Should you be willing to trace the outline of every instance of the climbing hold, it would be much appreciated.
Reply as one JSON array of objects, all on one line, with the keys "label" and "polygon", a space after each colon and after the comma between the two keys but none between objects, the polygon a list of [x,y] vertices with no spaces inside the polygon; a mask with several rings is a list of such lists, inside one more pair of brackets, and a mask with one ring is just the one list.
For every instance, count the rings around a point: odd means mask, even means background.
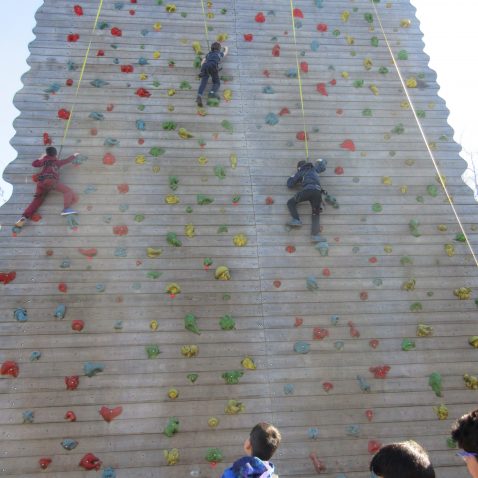
[{"label": "climbing hold", "polygon": [[91,377],[95,376],[99,373],[104,371],[104,365],[100,363],[90,362],[86,362],[84,365],[83,369],[86,376]]},{"label": "climbing hold", "polygon": [[45,457],[39,459],[39,465],[42,470],[46,470],[51,463],[52,463],[52,459],[50,458],[45,458]]},{"label": "climbing hold", "polygon": [[76,33],[72,34],[67,35],[67,42],[76,42],[80,39],[80,35]]},{"label": "climbing hold", "polygon": [[137,96],[142,97],[150,97],[151,95],[151,94],[147,89],[143,88],[138,88],[135,93]]},{"label": "climbing hold", "polygon": [[76,390],[79,385],[79,376],[66,376],[64,380],[65,380],[66,389],[69,390]]},{"label": "climbing hold", "polygon": [[409,279],[402,284],[401,289],[407,291],[412,291],[415,289],[416,283],[416,279]]},{"label": "climbing hold", "polygon": [[113,234],[119,236],[124,236],[128,234],[128,226],[124,225],[120,225],[116,226],[113,226]]},{"label": "climbing hold", "polygon": [[170,205],[177,204],[180,202],[179,198],[175,195],[170,194],[165,197],[165,202]]},{"label": "climbing hold", "polygon": [[380,379],[384,379],[387,378],[387,375],[391,368],[390,366],[386,365],[382,365],[382,366],[369,367],[369,371],[374,374],[374,378]]},{"label": "climbing hold", "polygon": [[208,448],[207,452],[205,456],[206,461],[210,463],[215,465],[217,463],[222,461],[223,459],[223,455],[219,448]]},{"label": "climbing hold", "polygon": [[461,300],[467,300],[471,298],[472,289],[470,288],[465,287],[461,287],[459,288],[454,290],[453,292],[454,296]]},{"label": "climbing hold", "polygon": [[415,302],[410,305],[410,311],[415,312],[420,312],[423,308],[422,304],[419,302]]},{"label": "climbing hold", "polygon": [[88,471],[91,470],[99,470],[101,467],[102,462],[100,461],[98,457],[91,453],[88,453],[83,456],[78,465]]},{"label": "climbing hold", "polygon": [[235,328],[235,321],[231,315],[225,314],[226,315],[222,316],[219,322],[219,325],[222,330],[234,330]]},{"label": "climbing hold", "polygon": [[176,247],[181,247],[182,245],[182,241],[178,238],[176,233],[172,232],[168,232],[166,236],[166,239],[169,245]]},{"label": "climbing hold", "polygon": [[[78,251],[81,254],[89,258],[92,258],[96,256],[97,254],[97,250],[96,248],[92,248],[86,249],[79,248]],[[56,313],[55,311],[55,315],[56,317]]]},{"label": "climbing hold", "polygon": [[370,422],[372,421],[374,416],[374,412],[371,410],[369,409],[365,411],[365,415],[368,421]]},{"label": "climbing hold", "polygon": [[192,383],[195,383],[199,377],[200,376],[196,373],[189,373],[191,374],[187,374],[187,376],[188,380]]},{"label": "climbing hold", "polygon": [[30,410],[27,410],[22,413],[23,421],[23,423],[28,424],[34,423],[34,411]]},{"label": "climbing hold", "polygon": [[183,345],[185,346],[181,346],[181,353],[184,357],[191,358],[197,356],[199,349],[197,345]]},{"label": "climbing hold", "polygon": [[475,348],[478,348],[478,336],[470,336],[468,340],[469,345],[470,345]]},{"label": "climbing hold", "polygon": [[466,373],[463,376],[466,388],[473,390],[477,390],[478,388],[478,377],[470,375]]},{"label": "climbing hold", "polygon": [[307,290],[312,291],[318,290],[319,286],[318,285],[317,279],[313,276],[310,276],[306,278],[306,284]]},{"label": "climbing hold", "polygon": [[70,111],[67,110],[63,108],[59,110],[58,109],[58,114],[57,112],[58,118],[62,119],[67,120],[70,118]]},{"label": "climbing hold", "polygon": [[373,349],[376,349],[379,345],[379,340],[375,339],[371,339],[369,342],[369,346]]},{"label": "climbing hold", "polygon": [[449,415],[448,408],[443,404],[441,404],[437,407],[433,407],[433,409],[435,412],[439,420],[446,420],[448,417],[448,413]]},{"label": "climbing hold", "polygon": [[197,322],[197,318],[192,314],[188,314],[184,317],[184,321],[185,329],[190,331],[198,335],[202,334],[201,333],[198,327]]},{"label": "climbing hold", "polygon": [[347,150],[351,152],[353,152],[357,149],[355,149],[355,145],[353,141],[349,139],[348,139],[344,141],[343,141],[340,146],[343,149]]},{"label": "climbing hold", "polygon": [[370,385],[364,377],[360,375],[357,375],[356,378],[358,382],[360,388],[362,392],[369,392],[371,391],[371,387]]},{"label": "climbing hold", "polygon": [[219,424],[219,419],[215,417],[210,417],[208,420],[208,426],[211,428],[216,428]]},{"label": "climbing hold", "polygon": [[198,194],[197,197],[197,204],[200,205],[205,205],[210,204],[215,201],[214,200],[214,199],[208,196],[202,194]]},{"label": "climbing hold", "polygon": [[322,340],[327,337],[329,336],[329,331],[326,329],[318,327],[315,327],[313,330],[313,339],[318,340]]},{"label": "climbing hold", "polygon": [[30,355],[30,361],[38,361],[41,357],[41,352],[37,351],[32,351]]},{"label": "climbing hold", "polygon": [[62,439],[61,445],[64,449],[70,451],[74,449],[78,446],[78,441],[77,441],[73,439],[64,439],[63,441]]},{"label": "climbing hold", "polygon": [[263,13],[264,12],[258,12],[255,17],[255,21],[258,23],[264,23],[266,19]]},{"label": "climbing hold", "polygon": [[409,351],[415,349],[416,345],[414,341],[413,340],[408,338],[404,338],[402,341],[401,347],[403,351]]},{"label": "climbing hold", "polygon": [[19,373],[19,368],[18,364],[14,361],[6,361],[1,364],[0,374],[2,375],[6,375],[11,376],[15,378],[18,377]]},{"label": "climbing hold", "polygon": [[146,251],[149,258],[159,258],[162,252],[162,249],[160,248],[151,247],[147,247]]},{"label": "climbing hold", "polygon": [[409,229],[411,233],[414,237],[420,237],[421,235],[419,231],[418,230],[419,225],[420,225],[418,221],[414,219],[413,219],[409,221]]},{"label": "climbing hold", "polygon": [[256,370],[256,366],[253,359],[251,357],[247,356],[241,361],[241,365],[245,368],[249,370]]},{"label": "climbing hold", "polygon": [[265,118],[265,123],[272,126],[278,124],[279,120],[278,115],[277,115],[274,113],[268,113]]},{"label": "climbing hold", "polygon": [[102,478],[116,478],[116,473],[114,469],[110,467],[104,469],[102,474]]},{"label": "climbing hold", "polygon": [[103,417],[104,421],[108,422],[108,423],[112,421],[112,420],[121,415],[123,408],[120,406],[113,408],[109,408],[103,405],[99,411],[99,414]]},{"label": "climbing hold", "polygon": [[178,449],[174,448],[170,450],[164,450],[163,453],[168,465],[174,465],[178,463],[180,458],[180,453]]},{"label": "climbing hold", "polygon": [[350,336],[356,338],[360,337],[360,333],[358,329],[356,328],[354,323],[353,321],[349,321],[348,324],[349,328]]},{"label": "climbing hold", "polygon": [[215,279],[218,280],[227,281],[231,278],[229,269],[225,266],[219,266],[216,268],[215,275]]},{"label": "climbing hold", "polygon": [[17,308],[19,309],[15,309],[13,313],[15,319],[20,322],[24,322],[28,321],[28,317],[27,310],[22,308]]},{"label": "climbing hold", "polygon": [[323,461],[319,460],[316,453],[312,452],[308,455],[311,460],[315,470],[317,474],[320,474],[325,472],[327,468]]},{"label": "climbing hold", "polygon": [[95,79],[90,82],[91,85],[96,88],[100,88],[105,86],[109,84],[109,82],[99,79]]},{"label": "climbing hold", "polygon": [[103,156],[103,164],[107,165],[111,165],[115,164],[116,160],[115,156],[112,154],[108,152]]},{"label": "climbing hold", "polygon": [[214,173],[217,178],[221,179],[225,179],[226,175],[224,167],[220,165],[216,165],[214,168]]},{"label": "climbing hold", "polygon": [[154,344],[150,344],[145,347],[145,349],[148,359],[153,359],[158,357],[160,353],[161,353],[158,345]]},{"label": "climbing hold", "polygon": [[83,14],[83,10],[81,6],[80,5],[76,5],[73,7],[74,13],[78,16],[82,16]]},{"label": "climbing hold", "polygon": [[231,122],[227,120],[223,120],[221,123],[221,126],[228,132],[232,134],[233,132],[233,126]]},{"label": "climbing hold", "polygon": [[308,438],[311,439],[315,440],[319,438],[319,429],[315,427],[310,427],[308,430]]},{"label": "climbing hold", "polygon": [[294,344],[293,350],[297,353],[303,354],[307,354],[310,350],[310,344],[307,343],[302,341],[299,341]]},{"label": "climbing hold", "polygon": [[238,234],[233,237],[233,244],[238,247],[243,247],[247,245],[248,241],[248,239],[246,235],[241,233],[242,234]]},{"label": "climbing hold", "polygon": [[433,328],[432,326],[421,323],[417,325],[417,329],[416,333],[418,337],[424,337],[431,336],[433,333]]},{"label": "climbing hold", "polygon": [[121,29],[117,28],[118,27],[113,27],[110,31],[111,35],[116,37],[120,37],[122,36],[122,32]]},{"label": "climbing hold", "polygon": [[169,297],[174,298],[177,294],[181,293],[181,289],[179,285],[175,283],[169,283],[166,287],[166,292],[171,296]]},{"label": "climbing hold", "polygon": [[359,425],[355,424],[351,424],[346,427],[346,431],[347,435],[355,437],[358,437],[360,433],[360,429]]},{"label": "climbing hold", "polygon": [[179,392],[177,389],[173,388],[169,389],[167,394],[169,399],[174,400],[178,398],[179,396]]},{"label": "climbing hold", "polygon": [[77,320],[73,320],[71,326],[72,330],[77,331],[75,332],[80,332],[83,330],[84,326],[84,321],[80,319],[75,319]]},{"label": "climbing hold", "polygon": [[224,410],[227,415],[235,415],[245,411],[245,407],[241,402],[234,399],[230,399],[227,403]]},{"label": "climbing hold", "polygon": [[375,440],[370,440],[368,443],[368,451],[370,454],[374,454],[378,452],[382,446],[381,443]]},{"label": "climbing hold", "polygon": [[227,371],[223,373],[222,373],[221,377],[225,380],[226,384],[237,384],[239,383],[239,379],[244,375],[244,371],[239,371],[235,370],[233,371]]},{"label": "climbing hold", "polygon": [[428,384],[432,389],[437,397],[442,397],[442,375],[437,372],[433,372],[429,377]]},{"label": "climbing hold", "polygon": [[325,382],[322,385],[322,389],[323,387],[324,391],[328,393],[329,391],[333,389],[333,384],[330,382]]},{"label": "climbing hold", "polygon": [[67,411],[65,414],[64,419],[69,421],[71,422],[75,422],[76,420],[76,416],[74,412],[72,411]]}]

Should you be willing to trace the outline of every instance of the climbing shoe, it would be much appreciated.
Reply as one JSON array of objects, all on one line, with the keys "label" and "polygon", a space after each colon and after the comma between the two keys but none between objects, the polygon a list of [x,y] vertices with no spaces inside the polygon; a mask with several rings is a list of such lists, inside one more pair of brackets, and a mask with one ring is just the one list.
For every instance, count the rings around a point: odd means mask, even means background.
[{"label": "climbing shoe", "polygon": [[65,208],[61,213],[61,215],[65,216],[66,215],[77,214],[79,213],[75,210],[71,208]]},{"label": "climbing shoe", "polygon": [[324,237],[318,234],[316,235],[311,235],[311,241],[315,243],[326,242],[327,242],[327,239]]},{"label": "climbing shoe", "polygon": [[300,219],[295,219],[295,218],[291,220],[287,223],[288,226],[293,227],[301,227],[302,225],[302,223]]},{"label": "climbing shoe", "polygon": [[197,106],[199,107],[203,107],[202,97],[198,95],[196,99]]},{"label": "climbing shoe", "polygon": [[211,91],[210,93],[209,91],[208,98],[211,98],[220,99],[219,94],[218,96],[215,92]]},{"label": "climbing shoe", "polygon": [[27,218],[23,216],[15,223],[15,227],[20,228],[22,228],[25,224],[27,220]]}]

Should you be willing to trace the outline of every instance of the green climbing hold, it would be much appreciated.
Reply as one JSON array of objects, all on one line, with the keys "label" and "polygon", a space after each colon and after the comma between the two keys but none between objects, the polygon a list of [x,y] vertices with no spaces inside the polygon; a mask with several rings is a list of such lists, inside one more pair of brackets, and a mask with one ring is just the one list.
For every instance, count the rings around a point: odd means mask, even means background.
[{"label": "green climbing hold", "polygon": [[183,90],[191,90],[192,88],[191,84],[188,81],[184,80],[180,83],[180,89]]},{"label": "green climbing hold", "polygon": [[417,220],[413,219],[409,221],[409,229],[411,233],[414,237],[420,237],[421,235],[419,231],[418,232],[419,223]]},{"label": "green climbing hold", "polygon": [[409,257],[408,256],[404,256],[400,259],[400,263],[402,266],[411,265],[413,264],[413,260]]},{"label": "green climbing hold", "polygon": [[217,232],[218,234],[223,233],[227,233],[228,231],[228,226],[224,225],[220,225],[217,230]]},{"label": "green climbing hold", "polygon": [[233,371],[228,371],[224,372],[221,376],[225,380],[226,384],[237,384],[239,383],[239,379],[244,375],[244,372],[235,370]]},{"label": "green climbing hold", "polygon": [[169,184],[170,188],[174,191],[178,188],[179,182],[179,178],[176,176],[169,176]]},{"label": "green climbing hold", "polygon": [[404,133],[405,131],[404,125],[402,123],[398,123],[392,130],[391,132],[399,135]]},{"label": "green climbing hold", "polygon": [[158,345],[153,344],[151,345],[147,345],[145,348],[147,355],[148,359],[152,359],[158,357],[160,353],[160,350]]},{"label": "green climbing hold", "polygon": [[368,108],[367,108],[362,111],[362,116],[367,117],[372,117],[372,110]]},{"label": "green climbing hold", "polygon": [[389,71],[387,67],[383,66],[381,66],[380,68],[379,66],[378,72],[383,75],[388,74]]},{"label": "green climbing hold", "polygon": [[365,13],[364,16],[364,20],[368,23],[370,24],[373,23],[373,15],[370,13]]},{"label": "green climbing hold", "polygon": [[205,456],[206,461],[210,463],[217,463],[222,461],[223,459],[223,455],[221,451],[217,448],[209,448]]},{"label": "green climbing hold", "polygon": [[437,372],[433,372],[429,377],[428,385],[431,387],[437,397],[442,397],[442,376]]},{"label": "green climbing hold", "polygon": [[401,347],[403,351],[411,351],[411,350],[415,349],[416,345],[414,341],[408,338],[404,338],[402,341]]},{"label": "green climbing hold", "polygon": [[226,314],[220,319],[219,324],[221,329],[224,330],[231,330],[235,329],[235,320],[230,315]]},{"label": "green climbing hold", "polygon": [[180,247],[182,246],[182,242],[177,236],[177,234],[173,232],[169,232],[166,236],[167,243],[175,247]]},{"label": "green climbing hold", "polygon": [[398,59],[401,60],[408,60],[408,52],[405,50],[400,50],[398,53]]},{"label": "green climbing hold", "polygon": [[462,233],[457,233],[454,240],[460,242],[466,242],[466,238],[464,234]]},{"label": "green climbing hold", "polygon": [[193,212],[193,208],[191,206],[187,206],[185,210],[187,214],[188,213],[189,214]]},{"label": "green climbing hold", "polygon": [[152,147],[149,152],[151,156],[156,157],[158,157],[165,153],[165,149],[155,146],[156,147]]},{"label": "green climbing hold", "polygon": [[207,105],[213,107],[218,107],[220,103],[220,100],[217,98],[208,98],[207,101]]},{"label": "green climbing hold", "polygon": [[414,312],[418,312],[422,311],[423,307],[421,303],[420,302],[416,302],[410,305],[410,311]]},{"label": "green climbing hold", "polygon": [[177,126],[177,124],[173,121],[166,121],[162,123],[162,128],[167,131],[175,130]]},{"label": "green climbing hold", "polygon": [[227,120],[223,120],[221,123],[221,125],[227,132],[232,133],[233,133],[233,126],[231,122]]},{"label": "green climbing hold", "polygon": [[214,168],[214,173],[217,178],[221,179],[225,179],[226,175],[224,167],[220,165],[216,165]]},{"label": "green climbing hold", "polygon": [[202,194],[198,194],[197,197],[197,204],[201,205],[205,205],[210,204],[214,202],[214,199],[208,196]]},{"label": "green climbing hold", "polygon": [[135,222],[141,223],[145,218],[144,214],[136,214],[134,218]]},{"label": "green climbing hold", "polygon": [[423,110],[417,110],[416,113],[418,118],[423,119],[426,117],[426,112]]},{"label": "green climbing hold", "polygon": [[189,373],[187,376],[188,380],[192,383],[195,383],[197,380],[199,376],[197,373]]},{"label": "green climbing hold", "polygon": [[198,335],[202,334],[201,333],[198,327],[197,320],[197,318],[192,314],[188,314],[184,317],[184,321],[185,329],[194,333]]},{"label": "green climbing hold", "polygon": [[364,86],[364,80],[358,79],[360,80],[356,80],[353,82],[353,86],[356,88],[360,88]]},{"label": "green climbing hold", "polygon": [[371,39],[371,45],[374,47],[378,47],[379,45],[379,41],[378,37],[374,36]]},{"label": "green climbing hold", "polygon": [[150,279],[154,279],[154,280],[159,278],[162,274],[161,272],[157,271],[150,271],[147,273],[147,277]]},{"label": "green climbing hold", "polygon": [[438,191],[437,186],[433,185],[428,185],[427,188],[427,193],[432,197],[436,197],[438,193]]},{"label": "green climbing hold", "polygon": [[168,421],[168,422],[163,432],[167,437],[171,437],[179,431],[179,419],[176,417],[171,417]]},{"label": "green climbing hold", "polygon": [[453,449],[457,448],[457,443],[453,438],[449,437],[448,437],[446,441],[447,446],[448,448]]},{"label": "green climbing hold", "polygon": [[377,202],[372,205],[372,210],[377,213],[382,211],[383,209],[382,205],[381,204]]}]

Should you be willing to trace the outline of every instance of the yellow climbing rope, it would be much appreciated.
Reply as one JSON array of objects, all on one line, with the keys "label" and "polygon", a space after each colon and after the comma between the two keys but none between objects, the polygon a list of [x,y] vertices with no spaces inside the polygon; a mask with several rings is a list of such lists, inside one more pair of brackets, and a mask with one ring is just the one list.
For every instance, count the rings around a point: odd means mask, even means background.
[{"label": "yellow climbing rope", "polygon": [[399,67],[396,61],[387,36],[384,29],[380,16],[374,1],[371,0],[379,25],[393,63],[398,75],[407,99],[410,105],[414,117],[430,157],[432,161],[440,181],[458,224],[476,265],[478,268],[478,260],[469,240],[462,223],[451,198],[442,175],[432,151],[429,145],[419,118],[412,100],[408,92],[407,87],[402,75]]},{"label": "yellow climbing rope", "polygon": [[90,51],[94,33],[96,29],[101,12],[104,0],[99,0],[99,3],[94,23],[90,34],[90,38],[88,46],[85,55],[83,59],[82,66],[79,77],[73,103],[71,107],[70,114],[64,129],[63,137],[61,143],[59,151],[59,157],[61,154],[61,152],[66,140],[73,115],[74,110],[77,100],[78,95],[83,77],[85,71],[88,58]]},{"label": "yellow climbing rope", "polygon": [[296,60],[300,99],[302,116],[304,132],[304,144],[305,148],[306,160],[310,159],[309,158],[308,137],[305,117],[305,113],[303,96],[303,92],[302,81],[300,71],[300,66],[297,49],[297,41],[295,24],[294,17],[294,7],[293,0],[290,0],[291,18],[293,34],[295,49],[295,54]]},{"label": "yellow climbing rope", "polygon": [[204,4],[204,0],[201,0],[201,2],[203,17],[204,24],[205,34],[207,45],[207,49],[209,52],[210,46],[209,41],[208,30],[206,13]]}]

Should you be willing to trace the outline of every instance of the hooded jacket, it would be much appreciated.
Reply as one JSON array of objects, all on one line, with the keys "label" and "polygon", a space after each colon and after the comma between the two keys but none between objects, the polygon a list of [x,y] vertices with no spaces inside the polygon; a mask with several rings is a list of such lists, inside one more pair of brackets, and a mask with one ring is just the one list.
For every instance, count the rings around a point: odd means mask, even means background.
[{"label": "hooded jacket", "polygon": [[287,181],[287,188],[294,188],[298,184],[300,184],[303,190],[307,190],[314,189],[319,190],[321,189],[320,182],[319,173],[325,171],[327,163],[325,159],[321,161],[317,161],[315,164],[309,162],[300,167],[294,175],[289,177]]},{"label": "hooded jacket", "polygon": [[274,471],[274,465],[271,463],[252,456],[245,456],[234,462],[232,466],[224,471],[222,478],[272,478]]},{"label": "hooded jacket", "polygon": [[32,162],[32,167],[42,168],[41,172],[37,176],[40,181],[47,179],[52,179],[58,181],[60,176],[59,169],[63,166],[72,162],[76,157],[75,155],[72,155],[67,158],[63,160],[59,160],[56,156],[50,156],[46,155]]}]

